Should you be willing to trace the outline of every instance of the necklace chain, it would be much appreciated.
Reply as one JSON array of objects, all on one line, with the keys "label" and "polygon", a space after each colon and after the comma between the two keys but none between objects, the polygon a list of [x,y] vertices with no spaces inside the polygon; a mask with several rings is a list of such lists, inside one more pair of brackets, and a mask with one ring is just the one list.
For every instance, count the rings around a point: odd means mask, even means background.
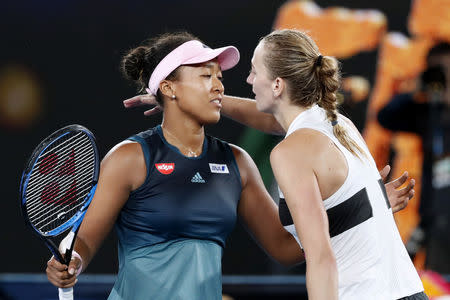
[{"label": "necklace chain", "polygon": [[177,142],[188,152],[187,155],[189,157],[196,157],[198,156],[197,151],[193,151],[190,147],[188,147],[182,142],[166,128],[165,128],[161,126],[164,130],[167,133]]}]

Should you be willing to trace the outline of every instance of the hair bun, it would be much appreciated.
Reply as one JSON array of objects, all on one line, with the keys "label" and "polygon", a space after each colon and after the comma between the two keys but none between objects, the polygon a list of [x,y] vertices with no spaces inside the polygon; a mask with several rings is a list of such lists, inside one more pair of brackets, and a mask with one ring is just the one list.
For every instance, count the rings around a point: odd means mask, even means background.
[{"label": "hair bun", "polygon": [[148,47],[141,46],[131,50],[123,57],[122,64],[122,68],[125,75],[129,78],[133,80],[139,80],[142,76],[146,69],[146,56],[148,53]]}]

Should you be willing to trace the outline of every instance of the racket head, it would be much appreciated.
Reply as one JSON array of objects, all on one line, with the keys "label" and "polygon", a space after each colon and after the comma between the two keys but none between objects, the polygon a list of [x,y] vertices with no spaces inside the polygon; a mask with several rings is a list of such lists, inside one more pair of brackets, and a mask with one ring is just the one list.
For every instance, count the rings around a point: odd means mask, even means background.
[{"label": "racket head", "polygon": [[20,205],[25,222],[38,236],[42,238],[53,253],[60,260],[57,248],[49,238],[61,234],[69,228],[79,225],[94,194],[99,174],[99,157],[94,135],[86,128],[77,124],[67,126],[55,132],[46,138],[35,148],[26,164],[21,178],[20,189]]}]

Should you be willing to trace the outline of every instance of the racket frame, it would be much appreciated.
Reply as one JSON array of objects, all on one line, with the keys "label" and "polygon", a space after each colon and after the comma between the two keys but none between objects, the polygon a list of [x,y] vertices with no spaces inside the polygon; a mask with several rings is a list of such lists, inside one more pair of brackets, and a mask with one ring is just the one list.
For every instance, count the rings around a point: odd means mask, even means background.
[{"label": "racket frame", "polygon": [[[74,125],[69,125],[56,131],[43,140],[33,151],[31,156],[27,162],[21,177],[20,188],[20,204],[22,214],[27,225],[45,244],[59,262],[68,265],[70,261],[76,235],[89,205],[95,193],[99,175],[99,156],[94,135],[88,129],[81,125],[73,124]],[[92,187],[90,191],[85,197],[85,202],[78,212],[60,226],[46,233],[43,233],[36,228],[29,220],[26,206],[27,199],[25,194],[32,170],[35,164],[43,152],[50,146],[57,141],[73,131],[81,131],[85,133],[90,140],[94,153],[94,171],[92,179]],[[74,237],[71,242],[70,247],[66,249],[64,256],[61,255],[57,246],[49,237],[55,237],[61,234],[72,227],[71,231],[74,233]]]}]

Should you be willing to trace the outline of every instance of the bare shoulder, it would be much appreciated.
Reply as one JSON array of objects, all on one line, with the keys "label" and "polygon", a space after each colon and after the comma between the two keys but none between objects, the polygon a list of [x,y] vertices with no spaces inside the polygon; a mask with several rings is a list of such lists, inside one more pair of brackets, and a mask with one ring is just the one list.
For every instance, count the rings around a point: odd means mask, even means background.
[{"label": "bare shoulder", "polygon": [[242,148],[236,145],[229,143],[230,148],[231,148],[236,160],[247,159],[245,158],[250,158],[250,155]]},{"label": "bare shoulder", "polygon": [[245,186],[248,178],[252,178],[255,174],[259,174],[256,166],[253,160],[249,154],[242,148],[233,144],[229,144],[231,148],[240,172],[242,182],[243,186]]},{"label": "bare shoulder", "polygon": [[332,143],[328,137],[321,133],[315,130],[304,128],[295,131],[278,144],[272,151],[270,157],[271,161],[280,163],[283,162],[295,161],[305,163],[313,163],[315,159],[317,159],[326,147]]},{"label": "bare shoulder", "polygon": [[244,172],[254,163],[250,155],[242,148],[238,146],[233,144],[228,144],[231,148],[237,164],[238,164],[239,170],[241,173]]},{"label": "bare shoulder", "polygon": [[142,149],[139,143],[132,141],[126,140],[128,141],[123,141],[113,147],[105,156],[101,164],[109,163],[124,164],[129,164],[131,168],[136,166],[136,164],[144,163],[144,157]]},{"label": "bare shoulder", "polygon": [[100,176],[104,175],[117,177],[127,182],[132,190],[140,186],[145,180],[147,168],[146,167],[144,155],[141,147],[139,143],[131,141],[124,141],[114,146],[108,153],[107,153],[102,161]]}]

